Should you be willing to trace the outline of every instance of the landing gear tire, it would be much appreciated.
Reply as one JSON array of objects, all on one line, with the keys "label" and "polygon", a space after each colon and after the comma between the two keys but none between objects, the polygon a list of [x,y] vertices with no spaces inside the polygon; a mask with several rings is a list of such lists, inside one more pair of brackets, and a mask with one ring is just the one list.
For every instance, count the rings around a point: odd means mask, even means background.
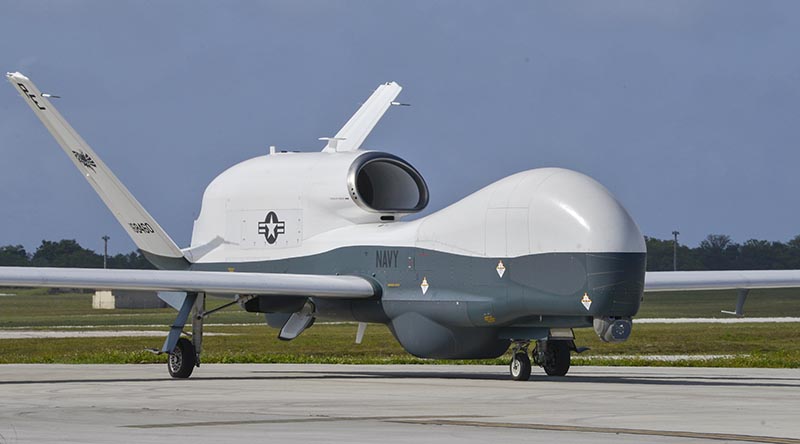
[{"label": "landing gear tire", "polygon": [[179,378],[183,379],[187,378],[191,375],[196,364],[196,356],[195,349],[191,341],[185,338],[180,338],[175,348],[169,355],[168,363],[168,368],[170,375],[174,378]]},{"label": "landing gear tire", "polygon": [[510,365],[510,373],[513,380],[518,381],[525,381],[529,380],[531,372],[531,363],[530,359],[526,353],[515,353],[512,358]]},{"label": "landing gear tire", "polygon": [[541,365],[548,376],[562,376],[566,375],[570,367],[570,346],[568,341],[548,341],[546,347]]}]

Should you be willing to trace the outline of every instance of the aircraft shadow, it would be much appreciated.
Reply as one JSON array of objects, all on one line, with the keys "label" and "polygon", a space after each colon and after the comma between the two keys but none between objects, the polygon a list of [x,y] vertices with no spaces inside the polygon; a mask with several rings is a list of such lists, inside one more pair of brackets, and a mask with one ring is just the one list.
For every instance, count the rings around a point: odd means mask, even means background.
[{"label": "aircraft shadow", "polygon": [[[421,379],[458,380],[487,380],[506,381],[510,384],[525,384],[519,382],[511,381],[504,368],[496,373],[482,373],[465,371],[441,372],[413,370],[403,371],[325,370],[264,370],[254,371],[245,376],[206,376],[198,375],[186,380],[177,380],[169,377],[157,378],[100,378],[0,381],[0,385],[105,383],[144,382],[150,383],[163,381],[190,384],[194,381],[233,381],[244,380],[249,381],[294,380],[359,379],[392,379],[396,380]],[[552,377],[544,375],[532,375],[529,383],[575,383],[641,385],[681,386],[752,387],[775,387],[800,388],[800,378],[747,377],[743,376],[676,376],[633,374],[631,375],[577,375],[558,377]]]}]

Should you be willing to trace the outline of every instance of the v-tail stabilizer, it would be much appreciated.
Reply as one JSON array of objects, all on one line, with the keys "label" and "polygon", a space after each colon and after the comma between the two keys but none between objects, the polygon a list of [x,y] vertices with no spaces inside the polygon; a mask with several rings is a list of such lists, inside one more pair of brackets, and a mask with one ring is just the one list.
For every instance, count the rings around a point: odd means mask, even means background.
[{"label": "v-tail stabilizer", "polygon": [[66,121],[48,99],[51,95],[43,94],[30,79],[18,72],[6,74],[7,79],[18,91],[22,97],[52,135],[79,171],[83,175],[138,247],[152,260],[156,262],[160,259],[171,262],[174,268],[180,268],[180,264],[189,265],[183,253],[155,220],[132,195],[94,151]]},{"label": "v-tail stabilizer", "polygon": [[320,138],[328,142],[322,152],[332,152],[351,151],[359,149],[364,141],[390,107],[394,105],[406,105],[394,101],[403,89],[397,82],[389,82],[379,86],[367,100],[338,132],[333,138]]}]

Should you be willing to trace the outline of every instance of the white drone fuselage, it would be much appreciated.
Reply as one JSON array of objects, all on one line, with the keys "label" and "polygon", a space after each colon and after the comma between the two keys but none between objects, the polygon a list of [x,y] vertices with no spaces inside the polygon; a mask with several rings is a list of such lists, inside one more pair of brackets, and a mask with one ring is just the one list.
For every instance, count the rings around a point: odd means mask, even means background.
[{"label": "white drone fuselage", "polygon": [[[567,169],[545,168],[525,171],[504,178],[439,211],[407,222],[399,219],[424,209],[428,198],[427,186],[417,170],[400,158],[385,153],[358,150],[344,152],[276,153],[247,160],[228,169],[211,182],[204,193],[201,210],[194,226],[191,248],[184,250],[194,269],[364,276],[374,282],[382,294],[378,300],[314,301],[317,318],[386,323],[408,351],[421,357],[490,357],[504,352],[510,339],[547,337],[551,328],[591,326],[594,320],[630,319],[637,311],[644,287],[645,240],[631,216],[606,188],[589,177]],[[292,313],[299,307],[267,298],[246,307],[253,311],[270,312],[275,326],[286,322],[277,312]]]}]

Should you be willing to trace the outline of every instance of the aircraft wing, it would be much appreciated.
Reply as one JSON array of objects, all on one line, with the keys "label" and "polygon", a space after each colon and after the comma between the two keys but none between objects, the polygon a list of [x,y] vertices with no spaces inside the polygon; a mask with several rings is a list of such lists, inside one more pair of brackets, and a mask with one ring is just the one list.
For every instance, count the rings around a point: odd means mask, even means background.
[{"label": "aircraft wing", "polygon": [[368,280],[357,276],[312,275],[205,271],[129,270],[109,269],[53,268],[23,267],[0,267],[0,286],[80,288],[92,289],[173,291],[221,294],[260,295],[271,296],[302,296],[322,298],[368,298],[376,295],[376,290]]},{"label": "aircraft wing", "polygon": [[746,270],[742,271],[733,270],[729,271],[688,271],[666,272],[646,272],[644,291],[648,292],[739,289],[792,288],[800,288],[800,270]]}]

